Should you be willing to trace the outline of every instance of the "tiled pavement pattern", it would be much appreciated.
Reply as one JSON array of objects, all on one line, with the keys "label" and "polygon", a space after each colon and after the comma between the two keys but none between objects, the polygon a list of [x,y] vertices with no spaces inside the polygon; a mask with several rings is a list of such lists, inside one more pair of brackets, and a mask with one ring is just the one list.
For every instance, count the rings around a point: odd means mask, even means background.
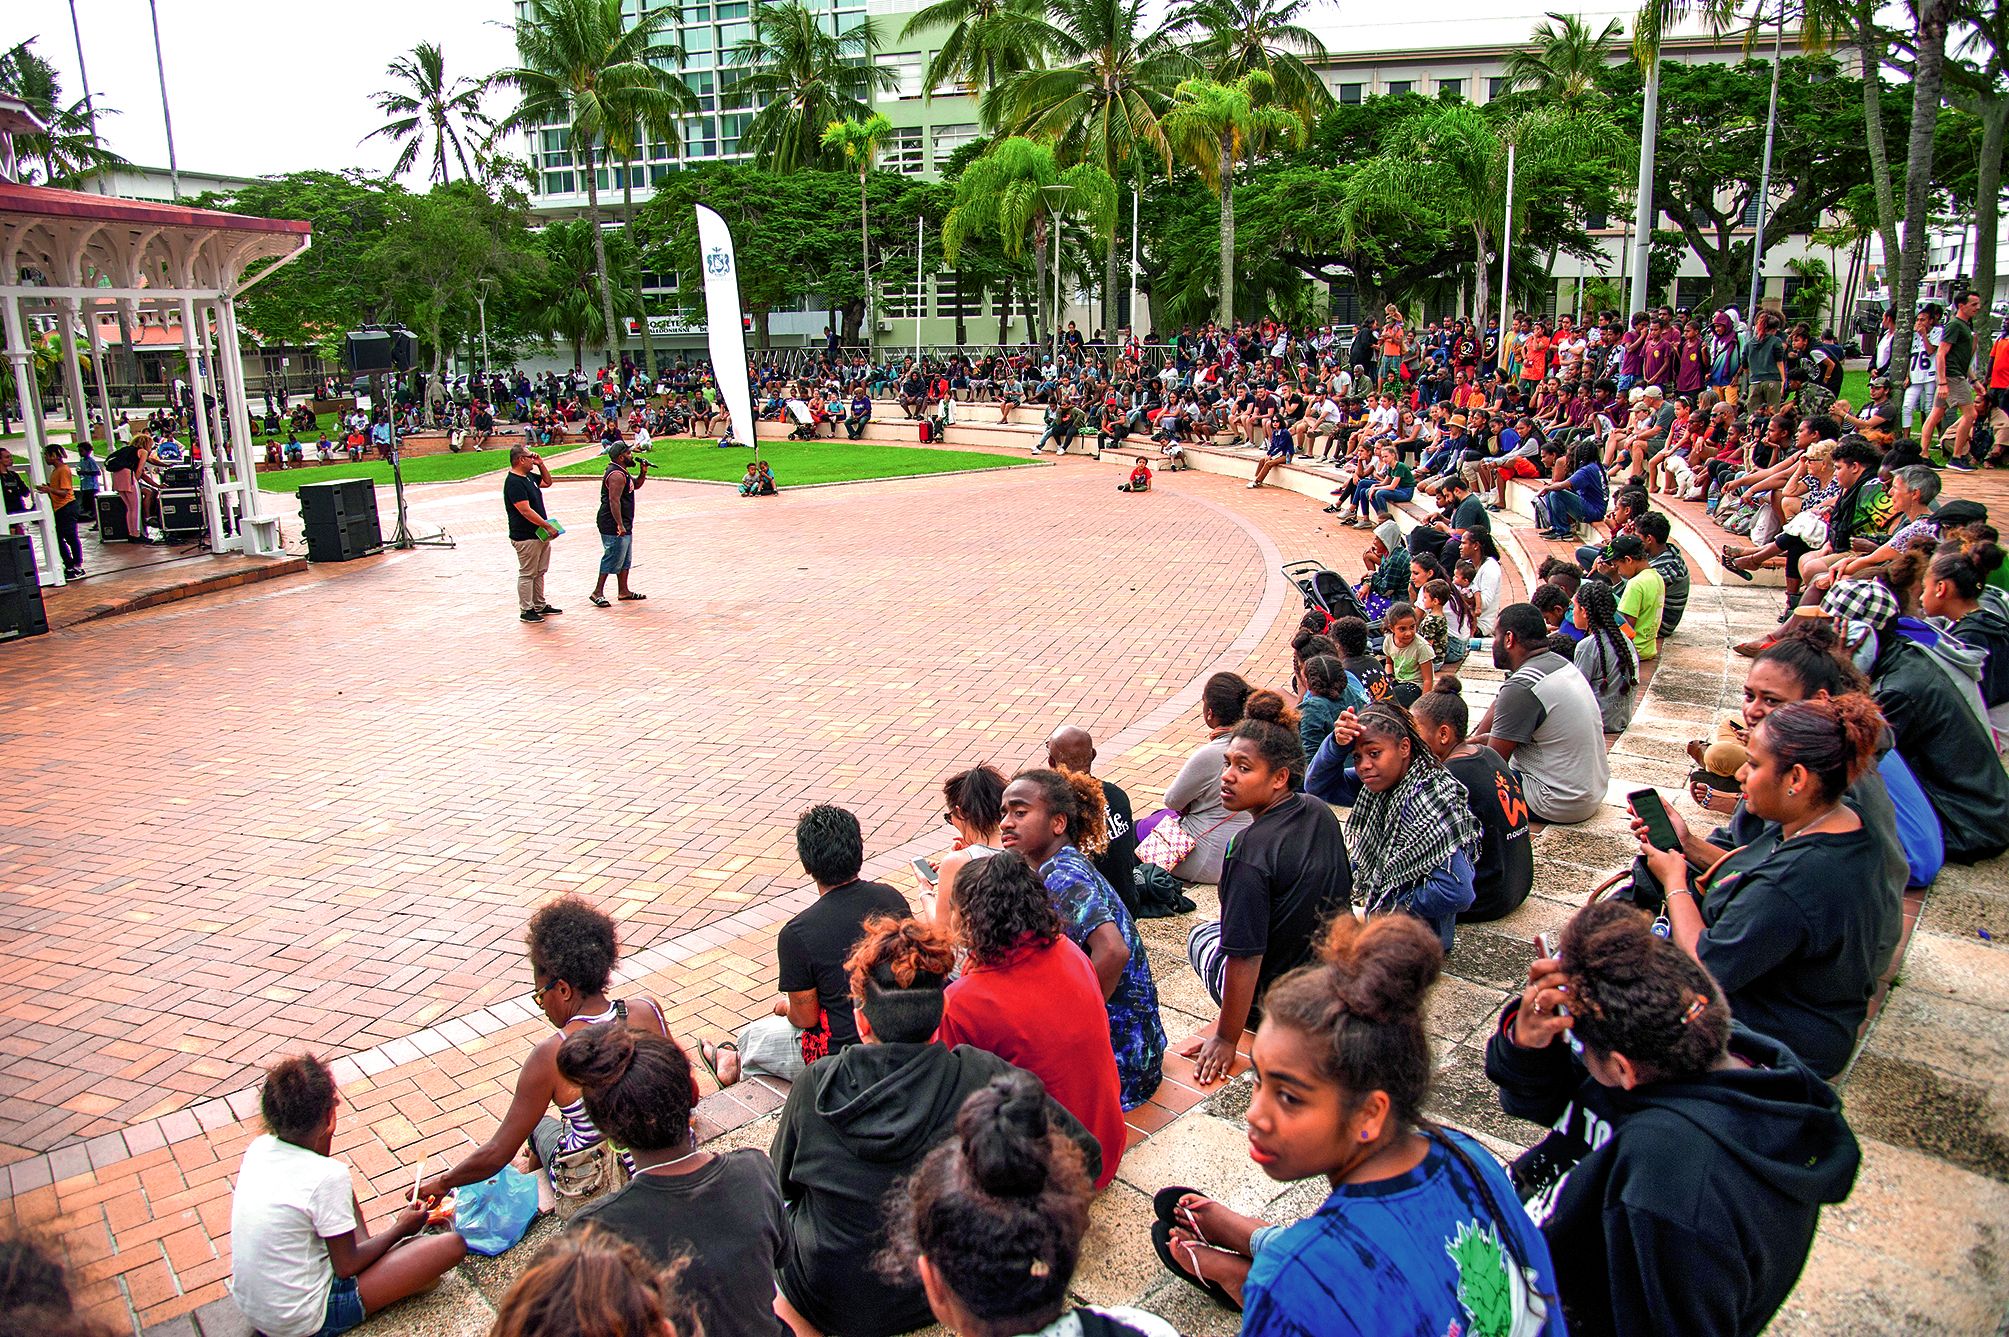
[{"label": "tiled pavement pattern", "polygon": [[[2002,1137],[2009,979],[1976,929],[2009,923],[2001,869],[1949,870],[1929,899],[1900,979],[1845,1093],[1868,1157],[1854,1199],[1829,1213],[1806,1280],[1777,1326],[1790,1332],[1985,1332],[1997,1328],[2009,1290],[1998,1231],[2009,1214],[2009,1163]],[[1109,497],[1114,470],[1071,460],[1057,470],[970,481],[983,496],[965,510],[953,485],[885,484],[785,499],[841,502],[848,534],[890,496],[903,528],[1002,507],[1028,538],[1058,513],[1081,518],[1091,543],[1134,508],[1176,539],[1235,510],[1248,526],[1220,531],[1214,547],[1243,551],[1243,581],[1231,592],[1197,597],[1188,563],[1172,629],[1124,643],[1104,682],[1028,640],[1017,648],[1043,669],[1019,677],[1032,690],[1012,707],[1037,717],[993,720],[997,762],[1027,759],[1060,709],[1055,677],[1102,705],[1103,770],[1147,805],[1198,735],[1179,690],[1213,663],[1197,652],[1141,689],[1126,671],[1143,657],[1157,668],[1204,632],[1219,658],[1266,682],[1278,679],[1296,610],[1262,565],[1307,552],[1352,569],[1364,536],[1330,529],[1305,499],[1196,474],[1164,478],[1152,498]],[[60,1236],[104,1314],[173,1332],[240,1332],[221,1285],[228,1270],[228,1177],[253,1129],[242,1103],[199,1105],[201,1133],[165,1146],[97,1139],[45,1161],[57,1183],[17,1183],[4,1215]],[[403,1020],[411,1047],[391,1041],[342,1066],[348,1111],[337,1149],[356,1166],[372,1216],[390,1208],[419,1156],[452,1156],[503,1108],[520,1055],[544,1024],[509,999],[519,988],[510,940],[524,904],[575,885],[607,901],[639,902],[681,888],[683,872],[647,896],[599,849],[641,818],[598,825],[581,812],[569,842],[539,846],[488,943],[499,974],[449,1012]],[[1099,1202],[1077,1289],[1091,1301],[1142,1301],[1190,1333],[1232,1333],[1235,1320],[1161,1274],[1145,1240],[1149,1193],[1167,1182],[1194,1183],[1237,1207],[1287,1218],[1316,1205],[1316,1185],[1277,1190],[1248,1163],[1237,1117],[1246,1104],[1245,1080],[1208,1096],[1191,1090],[1177,1061],[1155,1103],[1138,1112],[1120,1180]],[[564,720],[625,689],[622,640],[568,619],[527,633],[594,639],[579,665],[525,665],[508,634],[494,635],[500,553],[490,534],[488,560],[464,571],[427,553],[343,578],[340,589],[274,598],[264,614],[308,619],[324,597],[398,624],[420,620],[442,652],[363,688],[352,668],[319,683],[320,694],[362,692],[384,710],[394,682],[423,681],[454,697],[453,657],[477,636],[494,663],[477,670],[492,697],[572,692],[576,707],[529,720],[538,743],[565,737]],[[1629,851],[1616,809],[1589,824],[1538,836],[1539,894],[1507,922],[1462,931],[1432,1015],[1444,1062],[1437,1111],[1508,1152],[1537,1131],[1501,1115],[1477,1063],[1487,1026],[1530,955],[1528,936],[1562,921],[1593,882]],[[636,911],[625,918],[646,989],[666,1001],[679,1034],[718,1034],[763,1005],[772,982],[771,929],[802,897],[785,852],[771,840],[764,859],[740,869],[752,899],[693,935]],[[1679,783],[1681,742],[1736,698],[1742,667],[1722,647],[1770,624],[1773,594],[1698,588],[1689,618],[1615,756],[1615,789]],[[806,776],[779,812],[822,795],[861,807],[885,876],[934,837],[927,781],[964,757],[940,755],[919,730],[885,764],[919,776],[906,792],[875,769]],[[951,623],[958,647],[1012,634],[1019,620],[973,620],[968,608],[1000,584],[1042,578],[1001,550],[906,548],[934,573],[933,598],[872,619],[875,643]],[[480,1333],[527,1248],[470,1264],[429,1299],[374,1320],[367,1332]],[[741,513],[692,488],[645,497],[644,552],[719,545]],[[1079,542],[1039,547],[1045,575],[1063,566],[1098,626],[1126,617],[1134,566],[1087,559]],[[1183,961],[1184,920],[1145,926],[1170,1033],[1190,1035],[1211,1013]],[[765,1144],[780,1097],[752,1083],[706,1100],[702,1116],[727,1144]],[[406,842],[364,876],[404,889],[424,853],[391,817],[358,820],[352,853]],[[456,494],[429,495],[425,508],[476,540],[492,500]],[[744,749],[785,747],[802,731],[786,705],[804,690],[791,678],[768,731]],[[78,1020],[67,990],[103,994],[95,975],[58,991],[45,1016]],[[464,809],[491,792],[473,768],[454,768]],[[795,660],[767,652],[744,673],[788,678]],[[172,616],[235,617],[233,595]],[[535,783],[579,799],[582,782],[559,771]],[[724,770],[704,778],[746,803],[737,778]],[[454,744],[482,746],[491,731],[465,723]],[[678,577],[638,571],[637,584],[655,594]],[[199,628],[179,621],[160,637],[184,647]],[[338,899],[355,916],[392,893]],[[730,856],[743,855],[763,832],[749,822]],[[789,533],[790,553],[817,542],[812,527]],[[842,596],[877,608],[871,591],[851,586]],[[517,804],[511,820],[535,820],[537,804]],[[388,1032],[351,1030],[351,1048]],[[956,701],[992,699],[957,683]],[[787,635],[796,616],[763,619]],[[38,992],[10,993],[9,1014]],[[697,801],[735,809],[708,789]],[[873,581],[901,581],[896,562]],[[503,893],[484,885],[484,910]]]}]

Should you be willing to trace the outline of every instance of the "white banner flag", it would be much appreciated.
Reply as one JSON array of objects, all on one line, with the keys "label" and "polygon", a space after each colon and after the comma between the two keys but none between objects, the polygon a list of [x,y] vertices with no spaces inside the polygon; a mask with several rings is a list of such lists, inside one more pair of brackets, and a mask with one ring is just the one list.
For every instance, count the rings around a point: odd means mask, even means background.
[{"label": "white banner flag", "polygon": [[721,400],[729,416],[732,439],[741,445],[756,446],[755,423],[747,371],[748,363],[734,245],[728,225],[719,214],[704,205],[695,206],[704,279],[708,345]]}]

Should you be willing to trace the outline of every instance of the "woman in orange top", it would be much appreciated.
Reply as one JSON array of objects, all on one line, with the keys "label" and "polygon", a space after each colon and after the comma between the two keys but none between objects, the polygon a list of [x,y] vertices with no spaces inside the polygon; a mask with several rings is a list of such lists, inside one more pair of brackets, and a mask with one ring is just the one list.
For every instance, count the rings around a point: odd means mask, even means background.
[{"label": "woman in orange top", "polygon": [[1536,321],[1530,334],[1523,339],[1520,345],[1520,376],[1524,384],[1531,386],[1541,383],[1546,376],[1549,351],[1553,344],[1545,321]]},{"label": "woman in orange top", "polygon": [[73,472],[62,447],[50,443],[44,450],[47,481],[37,487],[49,500],[54,516],[58,544],[63,560],[66,579],[75,579],[84,574],[79,526],[80,508],[76,499]]}]

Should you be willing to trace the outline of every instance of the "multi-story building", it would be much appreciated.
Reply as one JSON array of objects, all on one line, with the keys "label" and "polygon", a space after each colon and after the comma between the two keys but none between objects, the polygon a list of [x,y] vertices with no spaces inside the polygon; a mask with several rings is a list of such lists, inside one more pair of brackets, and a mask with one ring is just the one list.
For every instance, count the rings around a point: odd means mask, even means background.
[{"label": "multi-story building", "polygon": [[[1544,17],[1534,10],[1481,17],[1354,20],[1338,11],[1311,21],[1330,54],[1318,68],[1341,104],[1405,92],[1485,103],[1507,92],[1507,61]],[[878,34],[876,62],[898,76],[894,88],[873,94],[873,103],[896,127],[880,158],[881,168],[923,176],[938,176],[954,149],[981,134],[975,102],[958,88],[924,88],[925,72],[941,42],[940,32],[903,33],[909,20],[926,0],[811,0],[838,29],[869,18]],[[638,199],[666,173],[684,165],[744,158],[737,141],[755,109],[734,99],[728,51],[747,34],[748,0],[697,0],[682,7],[675,38],[688,53],[680,72],[704,108],[686,120],[680,152],[660,143],[635,170]],[[878,305],[877,341],[890,345],[952,342],[957,305],[973,328],[996,337],[995,297],[959,294],[953,274],[940,274],[925,292],[885,290]],[[1550,311],[1578,307],[1584,284],[1625,280],[1632,219],[1615,217],[1591,231],[1601,249],[1589,262],[1558,256],[1546,305]],[[584,190],[563,129],[544,128],[531,136],[535,209],[544,214],[573,214],[585,206]],[[1800,236],[1767,242],[1765,297],[1770,303],[1790,298],[1798,283],[1786,267],[1789,260],[1813,254],[1829,262],[1839,283],[1848,261]],[[1746,57],[1741,34],[1718,36],[1691,24],[1671,29],[1662,47],[1667,60],[1734,63]],[[822,298],[804,293],[792,310],[773,313],[768,328],[778,344],[817,339],[830,318]],[[1678,305],[1697,301],[1707,286],[1700,260],[1688,253],[1677,274],[1672,296]],[[671,348],[699,343],[702,319],[656,318]],[[1577,14],[1594,32],[1612,18],[1629,27],[1636,8],[1605,3]],[[682,305],[676,276],[651,276],[650,293],[663,309]],[[598,174],[602,198],[620,195],[622,168],[603,166]],[[1082,294],[1067,314],[1092,330],[1098,322]],[[1331,307],[1342,319],[1350,308],[1346,293],[1337,293]],[[1023,317],[1012,317],[1011,338],[1024,338]]]}]

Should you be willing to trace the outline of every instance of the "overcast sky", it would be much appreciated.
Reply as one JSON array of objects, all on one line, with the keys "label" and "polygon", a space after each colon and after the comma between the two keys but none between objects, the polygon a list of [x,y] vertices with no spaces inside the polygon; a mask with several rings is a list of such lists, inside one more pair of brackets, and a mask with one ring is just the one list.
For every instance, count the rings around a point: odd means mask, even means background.
[{"label": "overcast sky", "polygon": [[[358,142],[382,122],[369,96],[386,85],[385,65],[424,39],[443,46],[449,75],[488,73],[511,62],[510,0],[349,0],[323,7],[272,0],[157,0],[179,165],[191,171],[257,176],[313,167],[387,169],[395,154],[387,141]],[[101,114],[101,131],[112,147],[136,164],[165,167],[167,159],[147,0],[75,0],[86,63]],[[1510,41],[1530,30],[1554,0],[1446,0],[1414,13],[1348,0],[1314,6],[1307,18],[1335,51],[1380,50],[1445,41]],[[58,66],[67,98],[82,96],[68,0],[0,0],[0,48],[34,36],[36,52]],[[1572,8],[1591,22],[1634,12],[1636,5],[1590,0]],[[1164,0],[1147,8],[1164,13]]]}]

